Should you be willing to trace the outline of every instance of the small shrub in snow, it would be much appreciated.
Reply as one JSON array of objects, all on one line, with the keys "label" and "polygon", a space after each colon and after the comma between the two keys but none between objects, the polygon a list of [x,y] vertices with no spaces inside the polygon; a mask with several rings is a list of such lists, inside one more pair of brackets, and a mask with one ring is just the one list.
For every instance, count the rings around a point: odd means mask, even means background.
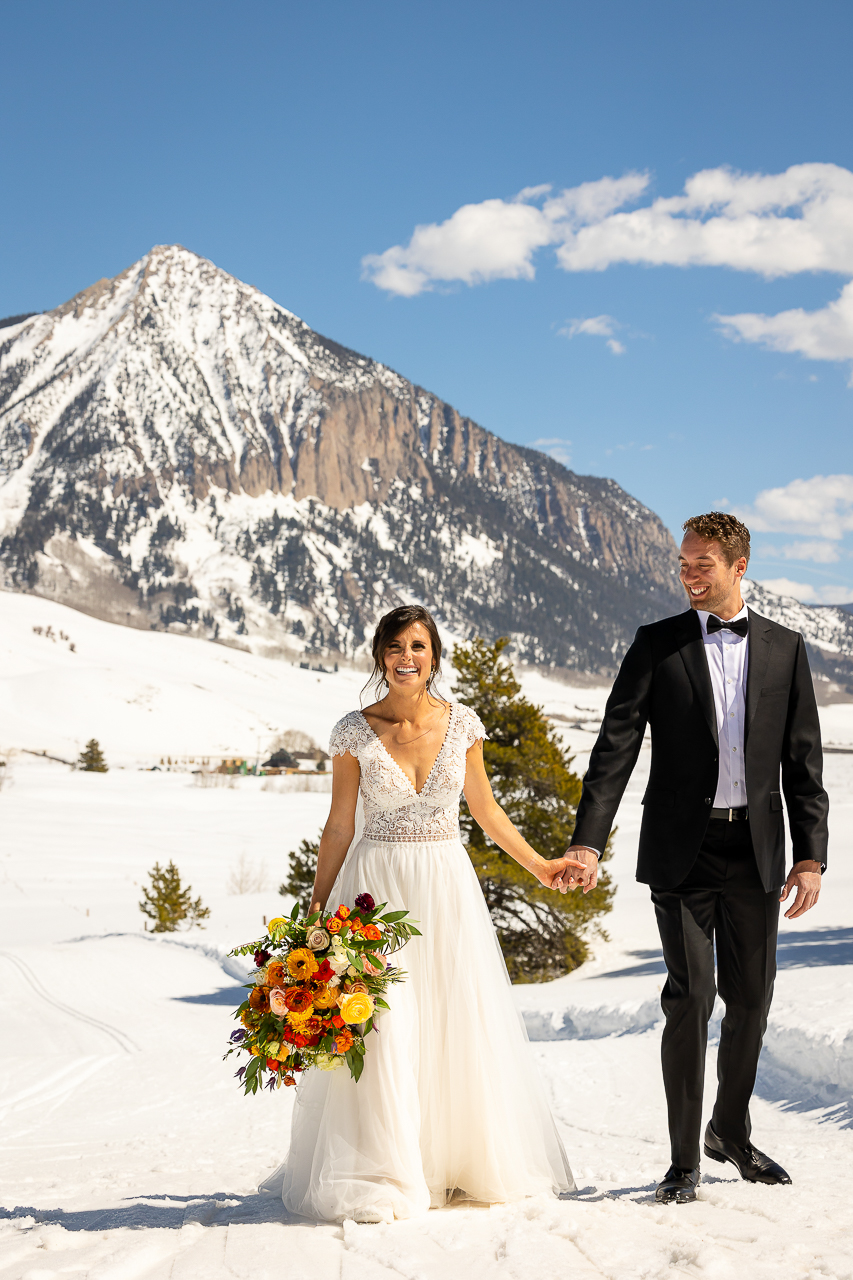
[{"label": "small shrub in snow", "polygon": [[77,765],[77,770],[104,773],[108,772],[108,767],[98,742],[95,738],[89,740],[78,758]]},{"label": "small shrub in snow", "polygon": [[191,886],[182,887],[179,872],[172,860],[164,870],[157,862],[149,873],[151,888],[143,887],[143,901],[139,903],[140,909],[148,918],[154,921],[152,931],[156,933],[176,931],[184,923],[188,929],[195,925],[203,928],[201,921],[210,916],[210,910],[202,905],[201,898],[191,899]]}]

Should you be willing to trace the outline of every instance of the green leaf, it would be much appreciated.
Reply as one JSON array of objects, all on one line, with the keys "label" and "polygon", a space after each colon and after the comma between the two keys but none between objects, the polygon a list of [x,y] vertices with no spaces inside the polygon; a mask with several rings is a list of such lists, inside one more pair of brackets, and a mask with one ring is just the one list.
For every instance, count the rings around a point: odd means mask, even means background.
[{"label": "green leaf", "polygon": [[382,1008],[386,1010],[390,1010],[390,1008],[386,1001],[382,998],[378,996],[374,998],[374,1002],[377,1007]]},{"label": "green leaf", "polygon": [[363,1071],[364,1063],[364,1059],[360,1056],[356,1055],[353,1060],[351,1070],[354,1079],[357,1083]]},{"label": "green leaf", "polygon": [[298,902],[294,904],[290,919],[294,922],[298,919],[300,910],[300,905]]},{"label": "green leaf", "polygon": [[409,914],[407,910],[399,910],[387,914],[381,917],[383,923],[392,924],[402,919]]},{"label": "green leaf", "polygon": [[364,1023],[364,1036],[368,1035],[373,1029],[373,1018],[372,1016]]},{"label": "green leaf", "polygon": [[365,958],[377,967],[381,967],[382,962],[380,956],[373,952],[367,952]]},{"label": "green leaf", "polygon": [[409,926],[409,931],[411,935],[416,936],[423,936],[420,930],[413,926]]}]

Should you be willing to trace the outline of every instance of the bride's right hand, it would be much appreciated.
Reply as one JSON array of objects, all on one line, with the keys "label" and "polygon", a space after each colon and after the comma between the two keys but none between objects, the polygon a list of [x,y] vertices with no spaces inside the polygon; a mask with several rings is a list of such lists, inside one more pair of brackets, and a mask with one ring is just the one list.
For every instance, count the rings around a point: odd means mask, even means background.
[{"label": "bride's right hand", "polygon": [[532,869],[533,873],[540,882],[546,887],[552,889],[562,888],[561,884],[556,883],[566,870],[572,868],[584,871],[584,864],[576,859],[565,856],[552,860],[544,860]]}]

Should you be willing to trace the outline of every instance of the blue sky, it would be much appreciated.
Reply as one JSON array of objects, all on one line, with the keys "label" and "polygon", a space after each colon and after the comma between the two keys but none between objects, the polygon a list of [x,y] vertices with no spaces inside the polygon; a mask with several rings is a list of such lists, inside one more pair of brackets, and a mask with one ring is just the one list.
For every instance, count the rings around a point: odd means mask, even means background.
[{"label": "blue sky", "polygon": [[753,577],[792,584],[802,599],[853,600],[853,387],[853,204],[853,77],[849,74],[853,13],[850,3],[726,3],[545,2],[317,3],[48,3],[6,7],[0,66],[4,198],[0,207],[0,315],[51,308],[101,276],[113,276],[156,243],[179,242],[263,290],[330,337],[386,362],[506,438],[547,448],[581,473],[609,474],[677,529],[684,517],[720,504],[747,514],[754,532]]}]

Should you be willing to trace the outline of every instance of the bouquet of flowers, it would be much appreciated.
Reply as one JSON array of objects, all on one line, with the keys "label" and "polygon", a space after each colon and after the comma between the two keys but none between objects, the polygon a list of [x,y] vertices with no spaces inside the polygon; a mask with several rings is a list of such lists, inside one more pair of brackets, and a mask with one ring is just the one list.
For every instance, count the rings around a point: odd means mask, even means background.
[{"label": "bouquet of flowers", "polygon": [[407,919],[407,910],[384,912],[387,904],[376,905],[369,892],[357,895],[353,909],[341,904],[333,915],[320,912],[301,919],[298,903],[290,916],[270,920],[265,938],[231,950],[232,957],[253,954],[257,971],[248,996],[235,1013],[243,1027],[232,1032],[226,1058],[233,1052],[248,1052],[251,1060],[236,1072],[246,1094],[296,1083],[295,1075],[312,1067],[333,1071],[345,1062],[357,1082],[363,1069],[366,1037],[374,1030],[379,1010],[389,1008],[383,997],[389,986],[405,979],[405,971],[389,963],[389,957],[420,931]]}]

